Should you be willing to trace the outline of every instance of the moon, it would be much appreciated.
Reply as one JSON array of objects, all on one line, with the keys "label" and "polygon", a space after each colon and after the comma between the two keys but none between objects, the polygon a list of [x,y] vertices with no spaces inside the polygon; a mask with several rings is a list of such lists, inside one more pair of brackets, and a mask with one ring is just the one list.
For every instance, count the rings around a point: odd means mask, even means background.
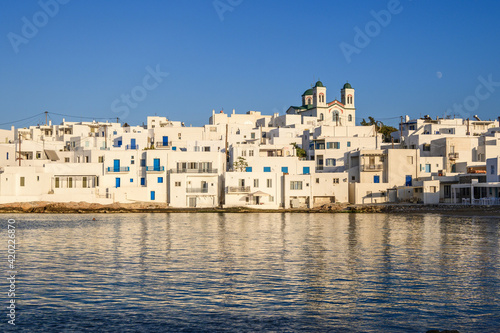
[{"label": "moon", "polygon": [[436,74],[437,78],[440,79],[444,76],[443,75],[442,72],[438,71]]}]

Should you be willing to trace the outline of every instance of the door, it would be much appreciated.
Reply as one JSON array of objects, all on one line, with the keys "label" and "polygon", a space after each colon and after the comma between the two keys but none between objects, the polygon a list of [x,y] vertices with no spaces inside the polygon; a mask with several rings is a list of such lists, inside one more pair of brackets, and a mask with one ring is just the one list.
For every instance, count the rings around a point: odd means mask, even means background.
[{"label": "door", "polygon": [[430,173],[431,171],[431,165],[430,164],[426,164],[425,167],[425,171],[426,173]]},{"label": "door", "polygon": [[155,200],[155,191],[151,191],[150,194],[150,196],[151,200]]},{"label": "door", "polygon": [[375,175],[374,178],[374,183],[380,183],[380,176],[379,175]]},{"label": "door", "polygon": [[131,149],[136,149],[136,139],[131,139],[131,143],[130,146],[131,144]]},{"label": "door", "polygon": [[115,184],[116,188],[119,188],[121,184],[121,179],[117,177],[115,180]]},{"label": "door", "polygon": [[194,197],[190,197],[189,196],[188,201],[189,199],[188,206],[194,208],[196,207],[196,198]]},{"label": "door", "polygon": [[120,170],[120,161],[119,159],[115,159],[114,161],[113,168],[114,172],[119,172]]},{"label": "door", "polygon": [[163,136],[162,141],[162,145],[164,146],[168,146],[168,136]]},{"label": "door", "polygon": [[159,171],[160,169],[160,159],[154,159],[154,169],[155,171]]},{"label": "door", "polygon": [[405,184],[405,186],[412,186],[412,176],[410,175],[406,175]]}]

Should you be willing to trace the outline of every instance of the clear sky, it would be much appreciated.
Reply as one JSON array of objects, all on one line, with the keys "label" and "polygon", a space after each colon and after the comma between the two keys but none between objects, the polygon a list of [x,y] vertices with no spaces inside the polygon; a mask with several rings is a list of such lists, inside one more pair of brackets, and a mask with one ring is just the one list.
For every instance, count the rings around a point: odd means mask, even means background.
[{"label": "clear sky", "polygon": [[242,113],[256,109],[264,114],[283,113],[291,105],[300,105],[302,93],[319,78],[327,88],[327,99],[340,98],[340,89],[347,80],[356,90],[357,120],[371,115],[389,124],[397,124],[399,116],[407,114],[413,117],[455,115],[459,117],[478,115],[483,119],[500,117],[500,1],[430,1],[425,0],[357,1],[232,0],[150,1],[41,0],[35,1],[3,0],[0,4],[0,128],[8,128],[13,121],[37,115],[31,119],[14,123],[18,126],[34,125],[46,121],[39,114],[47,110],[53,122],[60,123],[63,113],[71,121],[88,120],[93,117],[117,118],[130,124],[142,124],[148,115],[159,115],[197,126],[207,124],[212,110]]}]

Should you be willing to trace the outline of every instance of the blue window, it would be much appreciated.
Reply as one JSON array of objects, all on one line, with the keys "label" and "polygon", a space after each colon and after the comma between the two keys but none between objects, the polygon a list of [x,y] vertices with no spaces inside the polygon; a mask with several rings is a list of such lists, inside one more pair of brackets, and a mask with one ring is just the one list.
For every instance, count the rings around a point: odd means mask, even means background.
[{"label": "blue window", "polygon": [[158,177],[158,183],[163,183],[163,177]]},{"label": "blue window", "polygon": [[115,184],[116,188],[119,188],[121,184],[121,179],[117,177],[116,179],[115,177]]},{"label": "blue window", "polygon": [[310,167],[303,167],[303,174],[310,174]]},{"label": "blue window", "polygon": [[119,148],[120,147],[122,146],[122,141],[120,140],[119,139],[117,143]]},{"label": "blue window", "polygon": [[172,150],[175,151],[176,151],[176,148],[178,147],[172,147]]},{"label": "blue window", "polygon": [[117,135],[117,131],[113,131],[113,135]]},{"label": "blue window", "polygon": [[155,200],[155,191],[151,191],[150,194],[150,196],[151,200]]},{"label": "blue window", "polygon": [[6,156],[7,161],[9,158],[9,153],[7,151]]},{"label": "blue window", "polygon": [[334,142],[334,149],[340,149],[340,142]]},{"label": "blue window", "polygon": [[140,180],[141,186],[145,186],[145,178],[141,178],[141,182]]},{"label": "blue window", "polygon": [[374,177],[374,183],[380,183],[380,176],[376,175]]},{"label": "blue window", "polygon": [[141,159],[140,161],[140,165],[141,167],[145,167],[146,165],[146,160],[145,159]]},{"label": "blue window", "polygon": [[264,167],[263,170],[265,172],[271,172],[271,168],[269,167]]},{"label": "blue window", "polygon": [[333,147],[333,143],[332,142],[328,142],[327,145],[327,149],[332,149]]},{"label": "blue window", "polygon": [[426,164],[425,167],[425,172],[430,173],[431,171],[431,165],[430,164]]},{"label": "blue window", "polygon": [[282,167],[281,170],[283,173],[288,173],[288,167]]},{"label": "blue window", "polygon": [[252,172],[252,167],[246,167],[246,172]]},{"label": "blue window", "polygon": [[133,178],[130,178],[130,182],[133,183]]},{"label": "blue window", "polygon": [[326,161],[326,166],[336,166],[336,159],[331,158],[327,158]]},{"label": "blue window", "polygon": [[347,147],[351,147],[351,143],[349,140],[347,143]]}]

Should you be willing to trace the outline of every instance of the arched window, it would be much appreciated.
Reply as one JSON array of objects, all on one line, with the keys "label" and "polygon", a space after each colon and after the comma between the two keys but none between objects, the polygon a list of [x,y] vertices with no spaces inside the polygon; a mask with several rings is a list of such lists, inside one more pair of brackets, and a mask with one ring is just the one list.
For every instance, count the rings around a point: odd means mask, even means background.
[{"label": "arched window", "polygon": [[339,120],[339,115],[338,111],[334,111],[333,114],[333,118],[331,119],[335,122],[338,122]]},{"label": "arched window", "polygon": [[352,116],[350,113],[348,116],[348,121],[351,122],[352,120]]},{"label": "arched window", "polygon": [[323,113],[321,113],[319,119],[321,121],[325,120],[324,119],[324,117]]},{"label": "arched window", "polygon": [[352,104],[353,103],[353,99],[352,95],[348,95],[348,99],[347,100],[348,104]]},{"label": "arched window", "polygon": [[307,101],[307,105],[310,105],[311,103],[311,98],[308,98]]},{"label": "arched window", "polygon": [[322,103],[324,103],[325,99],[325,97],[323,93],[322,92],[319,96],[319,101]]}]

